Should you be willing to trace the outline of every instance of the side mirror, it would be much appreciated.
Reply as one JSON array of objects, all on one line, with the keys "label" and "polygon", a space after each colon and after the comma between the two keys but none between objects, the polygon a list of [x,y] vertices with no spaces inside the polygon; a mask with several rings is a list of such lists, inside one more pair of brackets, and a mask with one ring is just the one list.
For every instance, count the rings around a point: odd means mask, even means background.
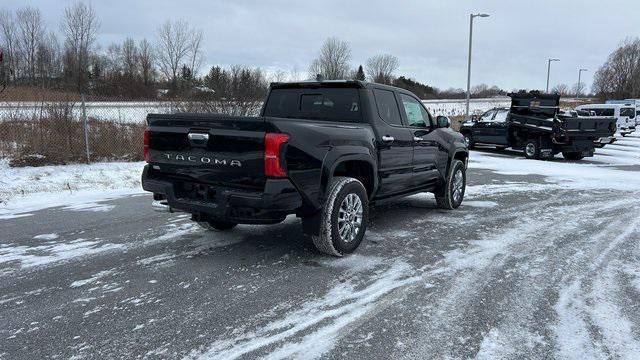
[{"label": "side mirror", "polygon": [[439,115],[441,116],[437,116],[436,121],[438,127],[441,128],[447,128],[451,126],[451,122],[449,118],[445,116]]},{"label": "side mirror", "polygon": [[471,117],[471,121],[473,122],[477,122],[478,120],[478,115],[472,115]]}]

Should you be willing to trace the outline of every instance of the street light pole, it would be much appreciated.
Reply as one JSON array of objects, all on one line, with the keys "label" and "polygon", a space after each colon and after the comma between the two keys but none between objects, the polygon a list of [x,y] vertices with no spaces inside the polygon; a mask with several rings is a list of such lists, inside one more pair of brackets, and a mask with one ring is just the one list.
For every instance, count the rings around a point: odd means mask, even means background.
[{"label": "street light pole", "polygon": [[579,71],[578,81],[576,89],[576,98],[578,98],[580,97],[581,87],[581,72],[586,71],[588,71],[588,69],[584,69],[582,67]]},{"label": "street light pole", "polygon": [[473,19],[476,17],[488,17],[488,14],[470,14],[470,23],[469,38],[468,61],[467,87],[466,98],[466,117],[469,117],[470,99],[470,87],[471,69],[472,47],[473,25]]},{"label": "street light pole", "polygon": [[550,71],[550,65],[552,61],[560,61],[559,59],[551,58],[549,58],[548,61],[547,81],[546,84],[546,93],[549,93],[549,89]]}]

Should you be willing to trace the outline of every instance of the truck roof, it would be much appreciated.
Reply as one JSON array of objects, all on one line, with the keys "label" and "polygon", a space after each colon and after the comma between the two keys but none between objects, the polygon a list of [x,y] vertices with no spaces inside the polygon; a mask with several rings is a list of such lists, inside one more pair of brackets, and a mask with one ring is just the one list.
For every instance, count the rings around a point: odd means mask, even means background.
[{"label": "truck roof", "polygon": [[270,85],[271,89],[303,88],[380,88],[399,91],[410,93],[410,91],[401,88],[388,85],[357,80],[331,80],[317,81],[313,80],[311,81],[283,82],[272,82]]}]

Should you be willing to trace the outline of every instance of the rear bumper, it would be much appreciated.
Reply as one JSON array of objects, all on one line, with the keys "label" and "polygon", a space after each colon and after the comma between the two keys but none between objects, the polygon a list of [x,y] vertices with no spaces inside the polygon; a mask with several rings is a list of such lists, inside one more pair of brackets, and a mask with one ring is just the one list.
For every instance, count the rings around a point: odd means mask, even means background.
[{"label": "rear bumper", "polygon": [[[266,224],[279,222],[302,206],[302,198],[293,185],[288,179],[268,179],[263,191],[245,190],[205,184],[190,183],[186,187],[184,182],[164,178],[160,175],[153,174],[153,170],[147,165],[144,169],[142,176],[142,186],[144,190],[152,192],[158,197],[165,199],[169,208],[191,213],[198,217],[208,218],[244,224]],[[185,187],[194,188],[193,192],[185,189]],[[206,199],[196,195],[201,195],[206,193]]]}]

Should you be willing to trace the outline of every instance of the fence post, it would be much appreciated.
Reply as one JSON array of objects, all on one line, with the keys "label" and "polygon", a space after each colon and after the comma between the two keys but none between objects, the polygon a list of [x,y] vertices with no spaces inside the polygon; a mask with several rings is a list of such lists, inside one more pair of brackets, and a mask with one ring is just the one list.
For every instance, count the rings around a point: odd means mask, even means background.
[{"label": "fence post", "polygon": [[84,93],[81,93],[81,101],[82,113],[83,123],[85,142],[85,148],[86,152],[87,164],[90,164],[90,159],[89,140],[88,125],[86,111],[85,97]]}]

